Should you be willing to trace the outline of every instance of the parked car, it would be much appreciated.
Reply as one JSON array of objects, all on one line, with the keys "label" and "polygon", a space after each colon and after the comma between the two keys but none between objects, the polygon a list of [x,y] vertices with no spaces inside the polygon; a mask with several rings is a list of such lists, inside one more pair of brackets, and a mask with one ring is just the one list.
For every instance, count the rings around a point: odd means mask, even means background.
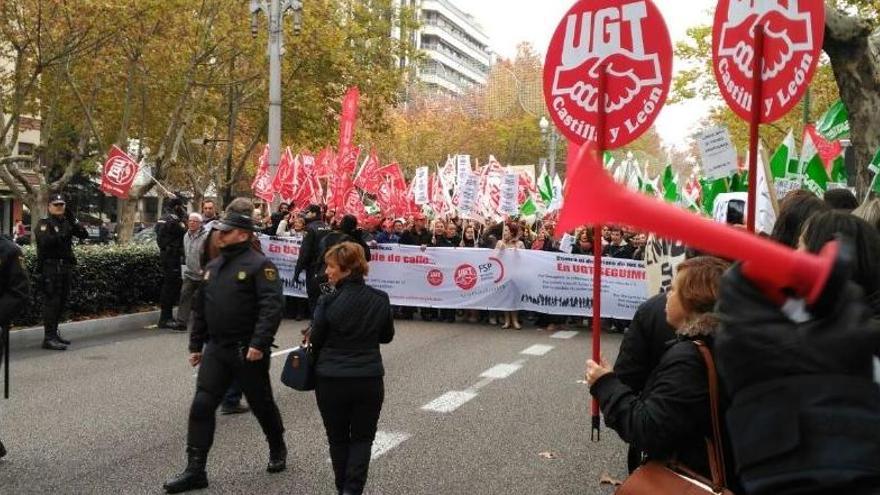
[{"label": "parked car", "polygon": [[134,234],[131,242],[135,244],[148,245],[156,245],[156,233],[154,229],[150,228],[146,228]]}]

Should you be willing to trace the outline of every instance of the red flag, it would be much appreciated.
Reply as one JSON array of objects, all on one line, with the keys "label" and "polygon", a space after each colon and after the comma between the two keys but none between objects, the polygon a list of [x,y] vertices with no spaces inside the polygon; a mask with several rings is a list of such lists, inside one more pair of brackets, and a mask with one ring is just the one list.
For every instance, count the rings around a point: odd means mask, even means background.
[{"label": "red flag", "polygon": [[315,168],[315,176],[321,178],[332,176],[335,169],[335,156],[331,148],[327,147],[319,153],[314,162]]},{"label": "red flag", "polygon": [[[833,168],[833,163],[836,158],[841,155],[843,149],[840,141],[828,141],[818,132],[814,124],[810,124],[805,127],[805,133],[809,133],[820,157],[827,171],[830,175]],[[806,161],[812,157],[805,157]]]},{"label": "red flag", "polygon": [[279,194],[284,201],[290,201],[294,194],[294,173],[295,171],[294,158],[288,146],[282,155],[274,178],[272,182],[272,188],[273,192]]},{"label": "red flag", "polygon": [[102,175],[101,190],[106,193],[123,199],[127,198],[136,176],[139,170],[139,166],[130,156],[114,145],[112,146],[107,159],[102,169]]},{"label": "red flag", "polygon": [[435,218],[439,218],[445,216],[448,210],[442,183],[439,174],[433,174],[430,182],[429,203],[435,214]]},{"label": "red flag", "polygon": [[374,148],[365,161],[355,180],[354,184],[358,187],[371,194],[376,194],[383,182],[380,164]]},{"label": "red flag", "polygon": [[272,181],[271,172],[269,166],[269,147],[266,145],[259,159],[259,167],[252,185],[252,189],[256,197],[270,203],[274,200],[275,193],[272,188]]},{"label": "red flag", "polygon": [[396,162],[384,166],[381,170],[382,175],[390,179],[396,191],[404,191],[407,187],[407,183],[400,167]]},{"label": "red flag", "polygon": [[366,210],[360,195],[354,187],[347,189],[341,209],[343,214],[350,214],[355,216],[358,220],[359,225],[364,225],[369,217]]},{"label": "red flag", "polygon": [[519,205],[524,204],[529,199],[535,199],[537,196],[537,189],[533,177],[525,172],[519,172],[518,177],[518,201]]},{"label": "red flag", "polygon": [[338,153],[340,157],[348,157],[352,152],[352,146],[358,110],[359,92],[358,87],[351,87],[343,99],[340,123]]}]

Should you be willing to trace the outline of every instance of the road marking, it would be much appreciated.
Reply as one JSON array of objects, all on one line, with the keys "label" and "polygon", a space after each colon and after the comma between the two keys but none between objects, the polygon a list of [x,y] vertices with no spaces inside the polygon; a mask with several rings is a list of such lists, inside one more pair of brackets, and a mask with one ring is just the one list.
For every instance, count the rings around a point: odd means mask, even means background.
[{"label": "road marking", "polygon": [[484,378],[499,379],[507,378],[518,370],[523,366],[520,364],[499,364],[483,372],[480,376]]},{"label": "road marking", "polygon": [[451,391],[444,394],[425,405],[421,409],[423,410],[449,414],[478,395],[476,393],[468,391]]},{"label": "road marking", "polygon": [[375,460],[379,457],[387,453],[405,441],[410,438],[410,434],[403,432],[393,432],[377,431],[372,447],[371,460]]},{"label": "road marking", "polygon": [[520,352],[520,354],[527,355],[538,356],[542,356],[549,352],[550,350],[554,349],[554,346],[537,344],[530,347]]},{"label": "road marking", "polygon": [[477,391],[496,380],[493,378],[484,378],[479,381],[467,389],[466,392],[470,392],[476,394]]},{"label": "road marking", "polygon": [[576,336],[580,332],[576,331],[558,331],[551,335],[550,338],[561,339],[570,339]]},{"label": "road marking", "polygon": [[276,357],[289,354],[290,353],[299,347],[298,345],[297,347],[291,348],[276,352],[271,354],[271,357]]}]

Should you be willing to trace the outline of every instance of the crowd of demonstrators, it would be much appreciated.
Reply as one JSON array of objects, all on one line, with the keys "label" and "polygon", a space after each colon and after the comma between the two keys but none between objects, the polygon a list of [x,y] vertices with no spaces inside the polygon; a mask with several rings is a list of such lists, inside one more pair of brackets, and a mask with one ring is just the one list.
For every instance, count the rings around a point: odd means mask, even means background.
[{"label": "crowd of demonstrators", "polygon": [[[623,339],[613,370],[602,362],[588,361],[585,374],[593,395],[598,398],[608,426],[616,430],[629,445],[628,462],[630,473],[648,460],[674,461],[709,477],[705,439],[710,438],[707,371],[692,340],[700,340],[710,349],[716,363],[721,394],[720,410],[727,486],[734,492],[754,495],[843,493],[864,495],[880,493],[880,412],[880,391],[874,366],[880,350],[880,236],[880,200],[870,200],[855,209],[847,194],[835,193],[821,199],[807,191],[795,191],[784,197],[771,240],[787,246],[817,254],[828,241],[843,238],[852,245],[850,281],[829,310],[811,315],[808,308],[791,303],[780,308],[743,276],[739,267],[711,257],[695,257],[689,249],[688,260],[679,266],[671,291],[653,297],[641,305]],[[617,241],[612,227],[609,241]],[[636,234],[632,244],[641,245]]]}]

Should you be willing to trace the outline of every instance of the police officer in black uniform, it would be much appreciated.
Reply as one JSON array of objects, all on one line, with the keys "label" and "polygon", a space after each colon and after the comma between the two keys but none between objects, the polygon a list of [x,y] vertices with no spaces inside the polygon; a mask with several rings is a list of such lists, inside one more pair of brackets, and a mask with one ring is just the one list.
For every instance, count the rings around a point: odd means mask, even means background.
[{"label": "police officer in black uniform", "polygon": [[216,411],[232,381],[237,379],[269,443],[269,462],[266,471],[274,473],[286,470],[287,450],[283,436],[284,430],[281,416],[273,398],[269,375],[271,347],[283,313],[283,299],[282,284],[275,266],[261,254],[250,247],[256,228],[250,215],[228,210],[224,219],[215,224],[221,247],[221,256],[211,261],[205,268],[204,281],[194,304],[194,322],[190,339],[190,363],[194,366],[201,364],[197,380],[197,389],[190,411],[187,444],[188,463],[183,473],[165,483],[164,488],[169,494],[207,487],[208,483],[205,469],[208,453],[213,443]]},{"label": "police officer in black uniform", "polygon": [[304,211],[304,218],[306,222],[306,233],[303,239],[294,272],[294,280],[299,280],[301,272],[305,271],[306,277],[306,290],[308,298],[310,313],[314,312],[317,300],[321,293],[319,277],[324,276],[319,267],[322,263],[320,257],[320,244],[323,238],[331,232],[331,228],[321,219],[321,207],[317,205],[311,205]]},{"label": "police officer in black uniform", "polygon": [[66,209],[66,203],[62,194],[52,194],[49,199],[49,215],[38,222],[36,234],[38,261],[37,271],[41,274],[44,297],[43,305],[44,335],[43,348],[51,350],[65,350],[71,342],[59,336],[58,325],[64,310],[71,286],[72,274],[76,261],[72,247],[73,236],[83,239],[88,238],[88,232],[79,222],[70,210]]},{"label": "police officer in black uniform", "polygon": [[[0,369],[4,364],[4,360],[8,358],[9,332],[12,320],[27,303],[29,296],[29,281],[24,267],[20,248],[12,240],[5,236],[0,236]],[[4,457],[8,451],[0,440],[0,458]],[[9,362],[5,361],[6,371],[8,375]],[[8,389],[4,395],[8,397]]]},{"label": "police officer in black uniform", "polygon": [[165,213],[155,226],[157,243],[160,249],[160,261],[162,266],[163,280],[160,295],[160,315],[158,327],[178,331],[185,331],[187,326],[174,319],[173,308],[180,296],[182,284],[181,266],[183,262],[184,252],[184,236],[187,230],[185,222],[186,214],[183,197],[179,193],[164,204]]}]

